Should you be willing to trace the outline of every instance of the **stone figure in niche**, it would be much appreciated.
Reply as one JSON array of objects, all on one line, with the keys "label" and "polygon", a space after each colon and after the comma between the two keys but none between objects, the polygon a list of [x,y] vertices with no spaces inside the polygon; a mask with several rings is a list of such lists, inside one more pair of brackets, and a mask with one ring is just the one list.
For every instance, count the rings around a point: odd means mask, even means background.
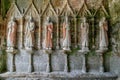
[{"label": "stone figure in niche", "polygon": [[25,45],[26,49],[29,48],[27,49],[32,48],[34,47],[35,39],[35,34],[34,36],[35,30],[35,21],[34,23],[33,19],[31,15],[27,23],[26,27],[25,36],[26,40]]},{"label": "stone figure in niche", "polygon": [[81,31],[81,49],[85,51],[89,50],[88,49],[88,38],[89,28],[89,24],[86,22],[86,18],[84,17],[85,18],[81,18],[83,19],[80,27]]},{"label": "stone figure in niche", "polygon": [[63,31],[62,29],[63,33],[63,43],[62,41],[63,50],[70,50],[71,43],[70,32],[70,23],[69,25],[68,17],[66,15],[65,20],[63,24]]},{"label": "stone figure in niche", "polygon": [[49,50],[51,50],[53,46],[52,42],[53,34],[53,24],[50,19],[50,17],[47,17],[47,19],[45,23],[44,30],[44,38],[43,45],[44,49]]},{"label": "stone figure in niche", "polygon": [[17,33],[17,23],[15,22],[15,18],[13,17],[11,17],[11,19],[8,23],[7,27],[8,31],[7,36],[7,45],[8,49],[14,49],[14,48],[16,44],[16,39],[17,35],[16,37]]},{"label": "stone figure in niche", "polygon": [[108,29],[108,25],[106,20],[104,16],[99,23],[99,30],[100,28],[99,37],[100,37],[99,40],[99,49],[102,50],[106,50],[108,46],[108,37],[107,33]]}]

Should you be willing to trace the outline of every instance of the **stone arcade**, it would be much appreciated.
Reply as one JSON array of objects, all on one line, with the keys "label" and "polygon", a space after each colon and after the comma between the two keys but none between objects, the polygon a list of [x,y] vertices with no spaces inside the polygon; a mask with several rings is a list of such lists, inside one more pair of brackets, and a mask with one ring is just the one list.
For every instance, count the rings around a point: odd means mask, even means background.
[{"label": "stone arcade", "polygon": [[[65,3],[61,9],[55,7],[52,2],[53,1],[49,0],[45,7],[45,8],[40,7],[36,7],[33,0],[30,0],[30,2],[29,6],[26,10],[20,11],[20,10],[16,2],[14,0],[7,14],[7,39],[7,46],[6,50],[7,54],[7,66],[8,72],[4,74],[0,75],[3,77],[7,79],[8,80],[27,80],[25,79],[32,80],[64,80],[73,79],[77,80],[82,79],[89,80],[112,80],[116,79],[116,75],[112,73],[104,71],[104,59],[103,54],[105,54],[108,49],[108,45],[109,41],[107,32],[109,27],[108,25],[106,16],[108,16],[108,14],[102,2],[100,7],[104,14],[105,15],[99,18],[90,17],[88,16],[92,16],[92,14],[87,7],[86,0],[83,0],[82,4],[78,5],[82,7],[78,10],[80,11],[75,12],[71,6],[69,0],[64,0]],[[94,50],[97,55],[97,59],[96,63],[88,61],[91,60],[87,56],[91,50]],[[95,21],[99,21],[97,22],[96,22],[98,27],[97,30],[99,30],[96,35],[97,36],[94,35],[96,30],[94,23]]]}]

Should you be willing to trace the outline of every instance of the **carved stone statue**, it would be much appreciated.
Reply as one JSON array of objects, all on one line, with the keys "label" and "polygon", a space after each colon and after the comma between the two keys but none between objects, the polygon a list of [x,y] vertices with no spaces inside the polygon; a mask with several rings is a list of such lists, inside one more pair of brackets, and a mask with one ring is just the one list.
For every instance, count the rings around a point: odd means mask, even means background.
[{"label": "carved stone statue", "polygon": [[100,50],[107,49],[108,45],[108,37],[107,33],[108,29],[108,25],[106,20],[104,16],[99,23],[99,27],[100,31],[99,33],[100,37],[99,41],[100,39],[99,43],[100,41],[99,45],[99,48]]},{"label": "carved stone statue", "polygon": [[86,22],[86,18],[84,16],[83,21],[84,22],[82,22],[80,27],[81,29],[81,49],[84,50],[88,50],[88,39],[89,27],[88,23]]},{"label": "carved stone statue", "polygon": [[34,33],[35,31],[35,24],[32,18],[32,17],[31,15],[27,23],[26,27],[25,36],[26,40],[25,45],[26,48],[33,48],[34,47],[35,39]]},{"label": "carved stone statue", "polygon": [[68,18],[67,15],[63,24],[63,31],[62,29],[63,33],[63,40],[62,47],[63,45],[63,50],[70,50],[71,42],[70,33],[70,29],[69,25],[70,27],[68,20]]},{"label": "carved stone statue", "polygon": [[10,21],[8,23],[7,27],[8,31],[7,36],[7,45],[8,49],[14,49],[14,48],[16,44],[16,39],[17,29],[17,25],[15,21],[15,18],[13,16]]},{"label": "carved stone statue", "polygon": [[53,24],[50,20],[50,17],[47,17],[47,19],[45,23],[44,30],[44,34],[45,36],[43,44],[44,49],[51,50],[53,46],[52,45],[53,31]]}]

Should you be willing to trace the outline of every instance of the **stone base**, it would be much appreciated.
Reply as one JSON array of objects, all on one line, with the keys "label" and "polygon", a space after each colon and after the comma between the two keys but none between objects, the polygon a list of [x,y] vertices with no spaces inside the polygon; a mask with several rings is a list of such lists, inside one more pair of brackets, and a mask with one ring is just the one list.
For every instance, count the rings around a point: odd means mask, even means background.
[{"label": "stone base", "polygon": [[88,73],[74,72],[66,73],[62,72],[58,72],[46,73],[34,73],[36,72],[32,73],[12,73],[6,72],[8,73],[0,74],[1,79],[6,80],[116,80],[117,78],[118,77],[114,74],[110,73]]}]

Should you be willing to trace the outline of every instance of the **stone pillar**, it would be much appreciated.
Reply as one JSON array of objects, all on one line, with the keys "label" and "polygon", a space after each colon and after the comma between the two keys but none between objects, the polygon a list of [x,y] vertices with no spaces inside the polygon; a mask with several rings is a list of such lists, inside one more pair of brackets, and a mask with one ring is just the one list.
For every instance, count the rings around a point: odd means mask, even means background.
[{"label": "stone pillar", "polygon": [[100,60],[99,72],[102,73],[104,72],[104,61],[103,54],[108,50],[98,50],[96,51],[98,56],[99,56]]},{"label": "stone pillar", "polygon": [[86,53],[87,55],[88,51],[79,50],[79,54],[80,53],[82,57],[82,62],[83,60],[82,65],[82,72],[85,73],[87,72],[86,65],[87,67],[86,60]]},{"label": "stone pillar", "polygon": [[95,30],[94,21],[94,17],[92,17],[91,21],[92,19],[92,32],[91,30],[92,34],[91,32],[92,36],[92,41],[91,39],[92,43],[92,46],[93,44],[92,48],[95,48]]},{"label": "stone pillar", "polygon": [[51,60],[50,57],[51,59],[51,54],[47,54],[47,63],[46,72],[51,72],[51,65],[50,64]]},{"label": "stone pillar", "polygon": [[59,49],[60,47],[59,43],[60,44],[59,36],[60,38],[59,33],[60,35],[59,26],[59,16],[57,16],[57,42],[56,49]]},{"label": "stone pillar", "polygon": [[83,53],[82,56],[83,61],[82,70],[83,73],[86,73],[87,69],[86,71],[86,54]]},{"label": "stone pillar", "polygon": [[42,26],[41,19],[41,15],[39,18],[39,31],[37,32],[39,32],[38,36],[39,34],[38,41],[38,45],[37,45],[39,50],[40,49],[42,48],[42,43],[41,45],[42,39],[42,34],[41,30],[42,32],[41,27]]},{"label": "stone pillar", "polygon": [[32,58],[33,53],[33,49],[31,49],[27,50],[29,49],[26,50],[29,55],[29,63],[28,68],[28,72],[33,72],[33,56]]},{"label": "stone pillar", "polygon": [[68,54],[66,54],[64,55],[65,61],[64,72],[68,72],[69,71],[68,66]]},{"label": "stone pillar", "polygon": [[9,53],[11,58],[10,63],[11,67],[10,65],[10,72],[14,72],[15,70],[15,55],[10,53]]},{"label": "stone pillar", "polygon": [[13,49],[15,50],[6,50],[7,53],[10,54],[10,72],[14,72],[15,70],[15,55],[17,52],[17,50]]},{"label": "stone pillar", "polygon": [[52,50],[44,50],[45,54],[47,54],[47,63],[46,72],[51,72],[51,56]]},{"label": "stone pillar", "polygon": [[63,50],[62,52],[64,55],[65,63],[64,68],[64,72],[69,72],[70,71],[69,68],[69,63],[68,65],[69,61],[68,63],[69,59],[68,61],[69,57],[69,52],[71,52],[71,50]]},{"label": "stone pillar", "polygon": [[22,15],[21,20],[21,28],[20,35],[20,39],[21,43],[20,44],[20,48],[23,48],[24,46],[23,47],[24,43],[24,31],[23,27],[24,23],[24,19]]},{"label": "stone pillar", "polygon": [[75,31],[75,47],[77,48],[78,47],[77,42],[77,19],[75,15],[74,17],[74,21],[75,29],[74,27]]}]

